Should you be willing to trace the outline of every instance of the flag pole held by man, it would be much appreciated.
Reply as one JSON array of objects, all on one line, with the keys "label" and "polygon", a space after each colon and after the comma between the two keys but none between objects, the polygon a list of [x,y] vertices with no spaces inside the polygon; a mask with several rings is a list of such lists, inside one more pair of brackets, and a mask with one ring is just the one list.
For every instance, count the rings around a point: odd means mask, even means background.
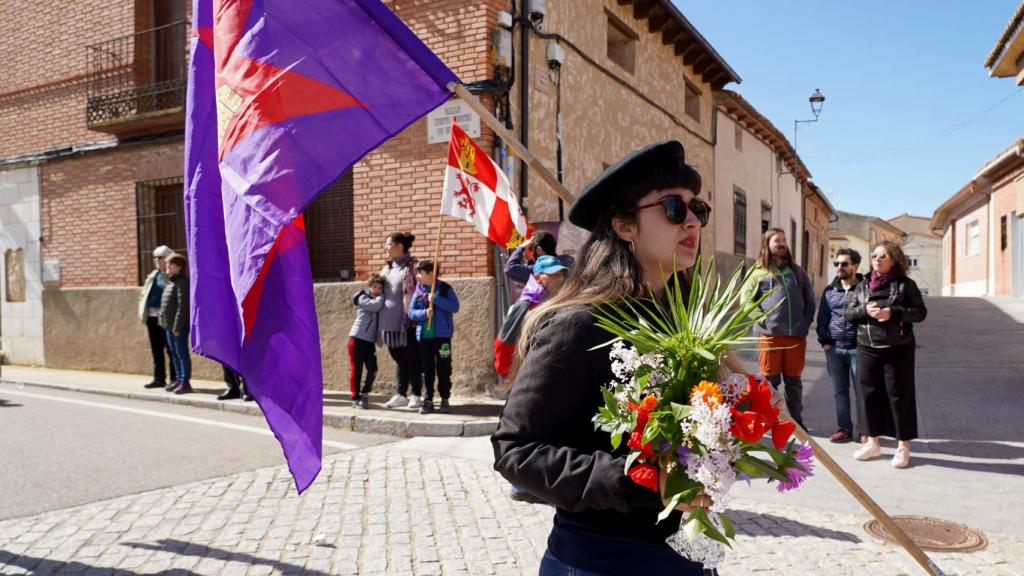
[{"label": "flag pole held by man", "polygon": [[215,359],[242,374],[280,444],[300,493],[312,483],[321,468],[322,407],[322,374],[318,328],[302,213],[319,192],[370,151],[451,97],[457,78],[380,0],[308,0],[301,11],[284,2],[218,1],[194,0],[186,125],[185,192],[188,245],[193,274],[192,345],[194,352]]}]

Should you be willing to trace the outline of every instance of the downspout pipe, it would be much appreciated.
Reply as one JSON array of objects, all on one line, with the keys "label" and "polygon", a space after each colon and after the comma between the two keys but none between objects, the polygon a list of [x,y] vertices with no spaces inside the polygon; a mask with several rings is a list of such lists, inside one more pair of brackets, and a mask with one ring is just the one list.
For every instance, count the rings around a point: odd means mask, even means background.
[{"label": "downspout pipe", "polygon": [[[521,54],[520,59],[520,72],[519,76],[520,86],[520,141],[523,146],[528,148],[529,144],[529,30],[532,25],[529,19],[530,0],[521,0],[519,16]],[[528,190],[529,174],[528,163],[524,160],[520,160],[520,188],[519,193],[520,205],[526,204],[526,210],[528,213]]]}]

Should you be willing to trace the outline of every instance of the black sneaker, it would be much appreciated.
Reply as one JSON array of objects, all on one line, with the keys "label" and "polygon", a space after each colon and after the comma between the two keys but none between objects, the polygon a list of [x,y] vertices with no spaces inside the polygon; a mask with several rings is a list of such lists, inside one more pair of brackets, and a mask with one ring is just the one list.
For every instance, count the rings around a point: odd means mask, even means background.
[{"label": "black sneaker", "polygon": [[222,401],[241,398],[241,392],[237,389],[230,388],[221,394],[216,399]]},{"label": "black sneaker", "polygon": [[449,401],[447,398],[441,400],[438,412],[445,414],[451,413]]},{"label": "black sneaker", "polygon": [[352,406],[357,409],[366,409],[368,404],[366,397],[360,395],[353,399]]},{"label": "black sneaker", "polygon": [[151,382],[144,385],[144,388],[149,389],[160,388],[164,388],[167,386],[167,382],[160,380],[155,380]]},{"label": "black sneaker", "polygon": [[434,412],[434,406],[432,401],[424,401],[419,411],[420,414],[430,414]]}]

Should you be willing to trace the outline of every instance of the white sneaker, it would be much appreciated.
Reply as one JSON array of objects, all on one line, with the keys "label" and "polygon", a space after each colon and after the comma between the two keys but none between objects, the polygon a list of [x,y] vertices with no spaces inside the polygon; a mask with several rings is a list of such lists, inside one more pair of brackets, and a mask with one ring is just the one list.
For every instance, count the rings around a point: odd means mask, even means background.
[{"label": "white sneaker", "polygon": [[909,466],[910,458],[910,454],[908,450],[901,446],[902,447],[898,447],[891,461],[891,467],[899,469],[904,469]]},{"label": "white sneaker", "polygon": [[867,461],[878,457],[881,453],[881,449],[880,445],[874,445],[869,442],[866,443],[854,453],[854,458],[859,461]]},{"label": "white sneaker", "polygon": [[383,406],[388,409],[399,407],[407,402],[407,400],[405,396],[398,394],[396,394],[391,397],[391,399],[384,403]]},{"label": "white sneaker", "polygon": [[407,408],[412,409],[419,409],[422,405],[422,400],[420,396],[414,395],[410,395],[408,403]]}]

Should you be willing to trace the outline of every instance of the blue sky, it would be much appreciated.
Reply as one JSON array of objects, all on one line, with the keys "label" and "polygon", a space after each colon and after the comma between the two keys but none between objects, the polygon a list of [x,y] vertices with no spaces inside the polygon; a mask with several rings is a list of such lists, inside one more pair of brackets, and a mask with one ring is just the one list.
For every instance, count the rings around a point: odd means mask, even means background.
[{"label": "blue sky", "polygon": [[863,2],[774,0],[672,0],[744,81],[725,87],[739,92],[793,141],[793,120],[813,118],[807,98],[817,87],[827,97],[819,122],[799,126],[798,152],[835,208],[889,218],[906,212],[929,217],[938,206],[972,178],[982,165],[1024,134],[1024,95],[1011,79],[989,78],[983,62],[1019,4],[1019,0],[949,1],[867,1]]}]

